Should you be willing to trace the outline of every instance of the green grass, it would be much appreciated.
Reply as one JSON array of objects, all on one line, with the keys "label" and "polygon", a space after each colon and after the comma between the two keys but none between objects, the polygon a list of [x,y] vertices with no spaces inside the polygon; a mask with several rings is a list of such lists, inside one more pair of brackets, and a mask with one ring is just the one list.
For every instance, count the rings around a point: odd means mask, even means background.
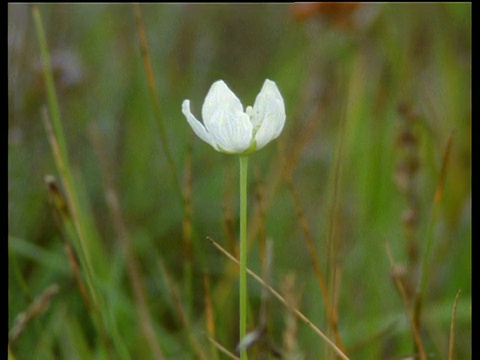
[{"label": "green grass", "polygon": [[[276,82],[285,100],[287,121],[281,137],[249,158],[248,199],[248,267],[265,280],[353,359],[397,359],[423,350],[429,359],[453,359],[449,341],[454,317],[453,353],[458,360],[471,357],[471,4],[362,4],[342,23],[323,15],[295,21],[291,5],[202,5],[186,4],[140,5],[141,18],[133,5],[56,4],[35,6],[8,4],[8,153],[9,359],[116,359],[222,359],[228,357],[209,338],[233,353],[238,341],[238,267],[207,240],[208,236],[238,258],[239,235],[238,158],[218,153],[194,136],[180,109],[183,99],[189,98],[197,115],[212,82],[223,79],[247,106],[252,104],[266,77]],[[331,346],[273,295],[266,297],[262,285],[248,277],[247,333],[258,328],[266,315],[266,332],[249,351],[249,359],[274,358],[271,344],[287,358],[335,359]],[[272,263],[269,277],[264,268],[269,239],[272,243]],[[453,317],[454,300],[460,289],[459,300]],[[390,249],[394,264],[389,263],[386,247]],[[398,285],[405,287],[406,297],[402,298]],[[421,273],[425,274],[424,287],[419,284]],[[328,307],[339,320],[335,325]],[[55,283],[59,292],[48,292]],[[327,287],[321,290],[319,275]]]}]

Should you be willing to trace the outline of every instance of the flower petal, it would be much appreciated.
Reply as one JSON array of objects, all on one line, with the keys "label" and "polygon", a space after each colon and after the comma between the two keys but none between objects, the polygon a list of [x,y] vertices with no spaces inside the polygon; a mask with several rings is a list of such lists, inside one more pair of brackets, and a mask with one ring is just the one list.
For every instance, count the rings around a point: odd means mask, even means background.
[{"label": "flower petal", "polygon": [[228,87],[223,80],[217,80],[211,87],[205,99],[202,109],[202,116],[206,129],[209,129],[213,117],[217,110],[222,109],[227,112],[236,112],[238,111],[243,112],[243,107],[241,102],[238,98]]},{"label": "flower petal", "polygon": [[209,125],[208,130],[210,134],[218,146],[221,151],[228,153],[241,153],[248,149],[252,142],[252,127],[249,116],[241,111],[230,111],[221,108],[214,112]]},{"label": "flower petal", "polygon": [[255,138],[257,145],[257,150],[263,147],[268,143],[279,136],[284,126],[286,117],[285,112],[285,107],[283,99],[275,83],[267,79],[262,88],[255,101],[251,122],[252,122],[255,133]]},{"label": "flower petal", "polygon": [[190,110],[190,100],[184,100],[182,104],[182,111],[191,127],[196,135],[216,149],[217,151],[219,150],[217,145],[210,134],[207,131],[204,125],[199,121],[195,117]]}]

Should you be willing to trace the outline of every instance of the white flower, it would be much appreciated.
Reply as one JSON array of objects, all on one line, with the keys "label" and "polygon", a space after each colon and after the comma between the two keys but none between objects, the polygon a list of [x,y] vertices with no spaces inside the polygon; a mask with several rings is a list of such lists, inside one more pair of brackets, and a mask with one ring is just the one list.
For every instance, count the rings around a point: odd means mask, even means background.
[{"label": "white flower", "polygon": [[183,100],[182,111],[197,136],[212,146],[215,150],[226,153],[247,154],[260,149],[280,135],[285,123],[285,108],[283,99],[275,83],[267,79],[264,83],[260,92],[257,96],[253,108],[249,106],[244,110],[241,102],[237,97],[227,86],[223,80],[216,81],[210,88],[203,105],[202,112],[203,124],[197,120],[190,110],[190,100]]}]

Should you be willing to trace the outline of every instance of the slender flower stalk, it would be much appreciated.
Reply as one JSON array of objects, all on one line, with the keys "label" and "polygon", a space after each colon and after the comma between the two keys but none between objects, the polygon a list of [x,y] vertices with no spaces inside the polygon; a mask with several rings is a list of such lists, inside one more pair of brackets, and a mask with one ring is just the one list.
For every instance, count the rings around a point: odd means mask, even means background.
[{"label": "slender flower stalk", "polygon": [[[246,271],[247,267],[247,194],[248,156],[240,156],[240,260],[239,289],[240,315],[240,341],[245,338],[246,334],[247,308],[247,275]],[[246,359],[246,350],[241,347],[240,350],[241,360]]]},{"label": "slender flower stalk", "polygon": [[195,134],[218,151],[229,154],[238,154],[240,159],[240,260],[239,291],[240,355],[242,360],[247,360],[247,348],[241,344],[246,335],[247,305],[248,294],[247,289],[247,182],[248,155],[260,149],[279,136],[284,126],[286,120],[284,101],[275,83],[267,78],[260,92],[257,96],[253,107],[247,105],[245,112],[241,102],[222,80],[216,81],[209,90],[202,108],[203,123],[196,119],[190,109],[190,100],[186,99],[182,104],[182,111]]}]

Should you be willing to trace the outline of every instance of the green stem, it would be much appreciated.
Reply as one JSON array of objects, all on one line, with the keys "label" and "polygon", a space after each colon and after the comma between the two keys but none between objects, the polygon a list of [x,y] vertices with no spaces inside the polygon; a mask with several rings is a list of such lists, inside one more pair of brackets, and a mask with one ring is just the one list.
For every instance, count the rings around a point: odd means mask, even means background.
[{"label": "green stem", "polygon": [[[247,260],[247,180],[248,160],[248,156],[240,156],[240,266],[239,285],[240,319],[240,344],[241,344],[246,335],[247,306],[247,280],[246,276]],[[247,358],[246,348],[243,346],[240,347],[240,354],[241,360],[246,360]]]},{"label": "green stem", "polygon": [[106,357],[110,359],[109,352],[110,346],[103,337],[107,329],[122,359],[129,359],[128,350],[124,342],[120,337],[118,331],[106,309],[105,300],[98,296],[98,282],[91,257],[91,245],[87,230],[86,219],[84,209],[81,208],[68,157],[67,147],[60,115],[60,109],[54,81],[50,54],[48,48],[46,36],[38,5],[32,5],[31,10],[38,38],[48,102],[51,119],[46,111],[44,117],[45,125],[54,155],[57,168],[63,182],[68,201],[69,208],[72,213],[72,219],[66,222],[67,232],[72,235],[73,243],[78,253],[82,270],[85,276],[86,283],[90,291],[91,298],[95,304],[92,313],[93,322],[102,338],[102,342],[104,346]]}]

